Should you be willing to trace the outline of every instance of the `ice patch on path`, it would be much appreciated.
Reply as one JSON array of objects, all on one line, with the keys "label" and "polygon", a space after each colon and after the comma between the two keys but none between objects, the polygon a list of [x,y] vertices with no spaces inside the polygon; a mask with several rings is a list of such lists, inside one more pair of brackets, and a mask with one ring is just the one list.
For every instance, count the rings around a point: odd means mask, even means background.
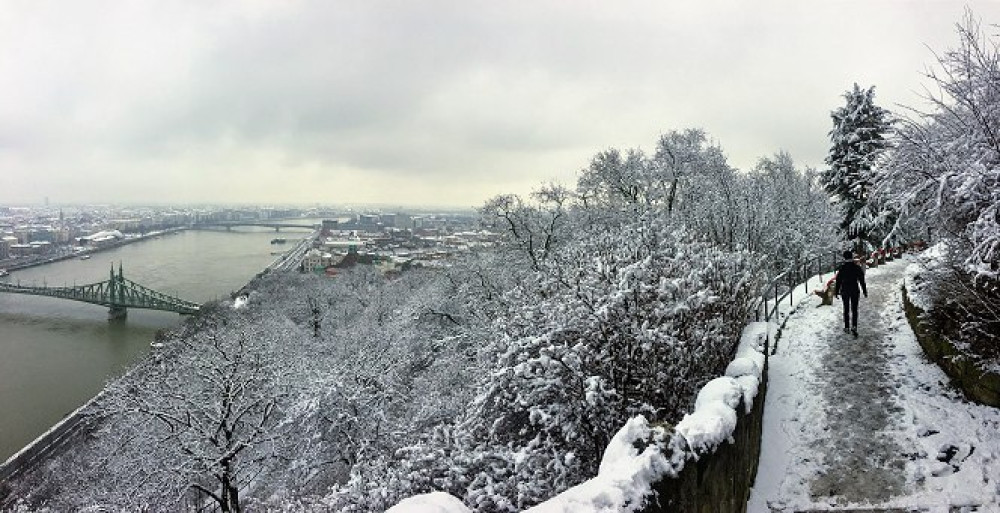
[{"label": "ice patch on path", "polygon": [[434,492],[406,498],[385,512],[386,513],[471,513],[470,509],[462,503],[462,501],[447,493],[443,492]]}]

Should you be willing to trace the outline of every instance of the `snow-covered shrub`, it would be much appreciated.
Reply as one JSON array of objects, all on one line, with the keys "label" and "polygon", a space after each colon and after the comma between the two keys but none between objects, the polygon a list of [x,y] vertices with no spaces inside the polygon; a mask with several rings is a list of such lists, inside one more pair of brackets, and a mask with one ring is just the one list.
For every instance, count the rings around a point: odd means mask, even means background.
[{"label": "snow-covered shrub", "polygon": [[722,371],[732,354],[743,323],[750,313],[753,260],[748,254],[727,251],[697,240],[663,218],[649,214],[611,232],[600,225],[576,231],[576,240],[566,243],[558,255],[542,265],[533,278],[506,294],[505,300],[513,306],[493,324],[492,367],[478,397],[457,427],[459,442],[468,446],[464,467],[471,471],[465,501],[479,510],[516,510],[534,504],[594,474],[609,437],[630,417],[641,414],[660,421],[677,421],[689,406],[697,388]]}]

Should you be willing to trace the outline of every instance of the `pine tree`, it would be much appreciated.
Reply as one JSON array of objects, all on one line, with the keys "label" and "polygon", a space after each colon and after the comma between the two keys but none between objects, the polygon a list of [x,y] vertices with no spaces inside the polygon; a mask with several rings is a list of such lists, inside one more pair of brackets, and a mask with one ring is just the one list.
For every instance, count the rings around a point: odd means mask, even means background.
[{"label": "pine tree", "polygon": [[860,243],[871,235],[870,230],[855,223],[855,219],[867,203],[872,183],[872,170],[888,146],[887,136],[891,129],[892,122],[889,111],[874,104],[874,87],[863,90],[855,83],[853,89],[845,94],[846,105],[831,112],[834,128],[828,133],[832,144],[826,162],[830,167],[823,173],[821,178],[824,188],[842,204],[843,216],[840,227],[846,231],[849,237],[856,237]]}]

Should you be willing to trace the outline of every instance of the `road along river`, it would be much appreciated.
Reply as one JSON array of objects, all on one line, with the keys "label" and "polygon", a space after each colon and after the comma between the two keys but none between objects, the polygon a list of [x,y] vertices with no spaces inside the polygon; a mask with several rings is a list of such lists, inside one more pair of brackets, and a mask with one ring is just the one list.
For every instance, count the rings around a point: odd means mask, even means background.
[{"label": "road along river", "polygon": [[[146,354],[157,330],[177,326],[184,318],[174,313],[131,309],[125,321],[108,322],[106,307],[59,299],[0,293],[0,463],[19,450],[67,414],[94,396],[110,378],[120,374]],[[14,283],[56,286],[91,283],[108,280],[111,263],[122,262],[125,277],[155,290],[198,303],[218,298],[225,299],[276,258],[271,252],[284,250],[310,234],[306,230],[284,229],[277,234],[271,229],[235,228],[231,231],[183,231],[97,253],[87,260],[66,260],[15,272],[2,280]],[[276,237],[288,239],[286,245],[269,243]]]}]

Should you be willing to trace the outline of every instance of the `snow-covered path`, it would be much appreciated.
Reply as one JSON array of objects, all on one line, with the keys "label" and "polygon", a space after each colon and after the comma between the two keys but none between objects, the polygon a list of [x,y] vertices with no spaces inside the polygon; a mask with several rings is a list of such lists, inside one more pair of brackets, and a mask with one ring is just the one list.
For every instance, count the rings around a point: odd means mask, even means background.
[{"label": "snow-covered path", "polygon": [[798,303],[770,360],[761,460],[749,507],[750,512],[777,512],[841,510],[862,511],[1000,511],[1000,409],[968,403],[947,385],[947,378],[939,368],[925,359],[903,315],[900,290],[907,259],[867,271],[869,298],[861,300],[860,335],[857,339],[842,332],[841,305],[818,307],[819,297],[807,297]]}]

